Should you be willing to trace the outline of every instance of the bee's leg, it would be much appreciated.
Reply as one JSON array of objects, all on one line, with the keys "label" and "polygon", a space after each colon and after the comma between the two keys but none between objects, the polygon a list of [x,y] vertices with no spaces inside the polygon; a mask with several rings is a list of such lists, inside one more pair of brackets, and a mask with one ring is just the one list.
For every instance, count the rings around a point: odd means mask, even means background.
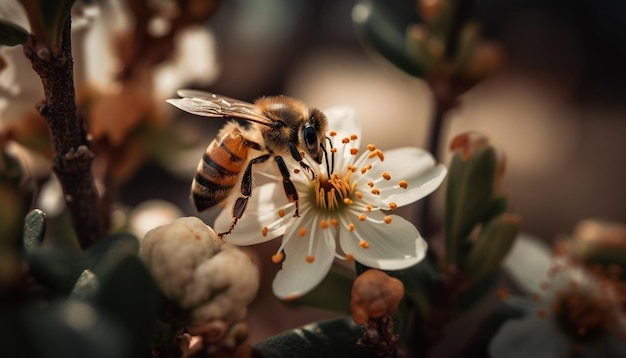
[{"label": "bee's leg", "polygon": [[252,191],[252,165],[262,163],[266,161],[270,158],[270,154],[266,154],[250,160],[247,166],[242,178],[241,189],[241,195],[236,201],[233,207],[232,219],[232,223],[227,231],[217,235],[221,238],[226,235],[228,235],[233,231],[238,220],[242,217],[247,205],[247,203]]},{"label": "bee's leg", "polygon": [[297,149],[294,143],[290,142],[289,141],[289,145],[290,153],[293,159],[296,160],[305,171],[306,172],[310,173],[312,177],[311,179],[315,179],[315,174],[311,168],[310,166],[305,163],[304,162],[302,157],[300,153]]},{"label": "bee's leg", "polygon": [[294,217],[299,217],[299,200],[297,191],[293,183],[290,178],[290,174],[288,169],[282,157],[276,155],[275,159],[282,176],[285,193],[289,202],[295,202],[295,212]]}]

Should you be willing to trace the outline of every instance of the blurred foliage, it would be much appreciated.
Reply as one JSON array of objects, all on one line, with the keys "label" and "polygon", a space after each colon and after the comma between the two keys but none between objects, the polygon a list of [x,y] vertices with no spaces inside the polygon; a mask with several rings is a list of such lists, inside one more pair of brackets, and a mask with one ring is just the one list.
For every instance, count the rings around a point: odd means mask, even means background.
[{"label": "blurred foliage", "polygon": [[28,38],[28,33],[25,29],[18,25],[0,18],[0,45],[13,46],[25,43]]},{"label": "blurred foliage", "polygon": [[33,210],[27,217],[24,229],[23,246],[19,253],[21,260],[15,264],[22,268],[27,263],[28,271],[16,270],[18,277],[12,291],[2,291],[0,301],[4,302],[0,311],[1,332],[10,332],[11,344],[1,346],[0,351],[4,357],[28,356],[47,357],[135,357],[147,355],[150,340],[156,327],[158,307],[160,300],[158,290],[149,273],[138,257],[138,240],[131,235],[121,234],[104,237],[94,246],[81,253],[61,240],[46,242],[41,242],[45,229],[45,214],[39,210]]}]

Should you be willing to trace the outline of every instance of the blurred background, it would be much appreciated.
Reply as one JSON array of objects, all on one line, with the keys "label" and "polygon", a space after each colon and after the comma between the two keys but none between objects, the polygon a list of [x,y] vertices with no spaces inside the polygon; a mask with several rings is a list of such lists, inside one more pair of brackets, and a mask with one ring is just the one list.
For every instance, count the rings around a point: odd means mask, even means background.
[{"label": "blurred background", "polygon": [[[462,96],[460,104],[446,114],[438,157],[445,164],[449,159],[447,145],[455,134],[470,130],[484,133],[507,154],[507,166],[504,187],[510,198],[510,209],[523,217],[523,231],[547,240],[569,233],[580,220],[593,217],[626,223],[626,166],[626,151],[621,147],[626,133],[626,16],[626,2],[618,0],[582,1],[546,0],[475,0],[473,4],[473,17],[481,24],[484,36],[499,43],[504,49],[506,64],[500,72],[475,86]],[[217,78],[210,86],[188,83],[193,87],[249,101],[263,95],[286,94],[320,109],[338,105],[355,107],[362,121],[364,141],[383,149],[405,146],[425,147],[433,109],[433,95],[423,81],[400,72],[358,40],[350,14],[355,2],[350,0],[227,0],[208,24],[215,38]],[[251,344],[278,332],[329,315],[318,311],[296,311],[273,298],[270,287],[277,267],[269,259],[278,243],[269,243],[249,248],[257,254],[264,276],[259,297],[250,308]],[[188,215],[196,215],[188,199],[190,181],[203,150],[199,149],[175,175],[148,161],[121,189],[120,198],[125,205],[134,206],[148,199],[163,199],[175,203]],[[224,122],[186,115],[171,109],[175,125],[200,130],[201,146],[208,145]],[[418,22],[415,1],[384,2],[403,23]],[[441,188],[432,203],[435,219],[439,218],[442,208]],[[417,217],[418,207],[414,206],[400,213],[409,219]],[[289,320],[278,319],[277,310],[290,310]],[[199,215],[210,224],[217,210]]]}]

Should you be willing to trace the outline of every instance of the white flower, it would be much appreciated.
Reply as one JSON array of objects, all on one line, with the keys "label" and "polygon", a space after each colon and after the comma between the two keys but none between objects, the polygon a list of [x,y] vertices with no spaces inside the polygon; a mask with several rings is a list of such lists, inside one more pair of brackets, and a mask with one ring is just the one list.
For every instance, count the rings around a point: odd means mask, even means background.
[{"label": "white flower", "polygon": [[[360,126],[354,111],[346,108],[333,108],[325,112],[329,122],[329,137],[333,145],[328,145],[330,174],[324,161],[320,166],[313,162],[312,167],[317,174],[314,180],[291,160],[286,161],[293,165],[291,178],[299,194],[299,217],[294,217],[296,206],[287,201],[281,180],[277,178],[254,189],[245,212],[232,233],[224,239],[237,245],[247,245],[261,243],[283,235],[282,244],[272,259],[277,263],[284,259],[282,266],[273,283],[274,294],[283,299],[295,298],[306,293],[316,286],[327,274],[335,257],[347,260],[355,260],[370,267],[385,270],[400,270],[416,264],[423,259],[427,245],[413,224],[397,215],[388,215],[385,211],[412,203],[431,193],[441,184],[447,172],[444,166],[436,164],[433,157],[425,151],[417,148],[400,148],[385,153],[371,145],[359,156]],[[217,218],[215,228],[218,232],[227,230],[231,222],[231,210],[224,210]]]},{"label": "white flower", "polygon": [[[521,308],[526,314],[520,319],[506,321],[490,343],[490,353],[494,358],[503,357],[565,357],[574,354],[581,357],[626,357],[626,315],[623,308],[624,297],[620,297],[624,288],[622,283],[610,278],[591,274],[584,268],[562,257],[556,257],[551,259],[551,268],[545,272],[538,273],[535,269],[530,270],[537,273],[535,280],[521,273],[513,276],[528,291],[537,290],[529,297],[521,297],[513,296],[506,299],[507,303]],[[512,250],[509,262],[519,263],[526,257],[538,262],[540,267],[545,267],[550,255],[547,250],[524,236],[517,239],[523,242],[519,248],[528,250]],[[508,268],[522,268],[515,263]],[[532,269],[527,264],[526,269]],[[531,250],[533,255],[528,255]]]}]

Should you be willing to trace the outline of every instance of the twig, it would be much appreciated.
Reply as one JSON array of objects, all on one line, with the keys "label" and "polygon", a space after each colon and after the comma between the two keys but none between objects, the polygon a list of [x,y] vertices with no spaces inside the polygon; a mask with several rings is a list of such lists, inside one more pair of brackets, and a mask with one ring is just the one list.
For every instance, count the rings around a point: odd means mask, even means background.
[{"label": "twig", "polygon": [[91,171],[91,164],[94,156],[92,152],[83,121],[77,110],[73,77],[73,61],[71,53],[71,20],[69,16],[65,23],[61,48],[52,48],[32,34],[24,45],[24,52],[42,81],[45,97],[38,109],[43,118],[47,121],[54,149],[53,169],[62,186],[65,200],[81,247],[85,248],[96,242],[103,232],[99,214],[98,197]]}]

